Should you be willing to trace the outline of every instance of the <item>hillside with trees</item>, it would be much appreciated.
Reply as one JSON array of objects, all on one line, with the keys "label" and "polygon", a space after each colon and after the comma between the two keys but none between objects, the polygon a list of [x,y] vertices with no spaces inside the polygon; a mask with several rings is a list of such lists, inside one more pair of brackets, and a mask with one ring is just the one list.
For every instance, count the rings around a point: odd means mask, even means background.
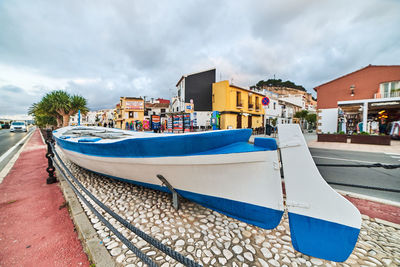
[{"label": "hillside with trees", "polygon": [[297,85],[291,81],[287,80],[288,81],[283,81],[280,79],[269,79],[265,81],[263,80],[260,81],[254,86],[259,88],[266,87],[284,87],[293,88],[306,92],[306,90],[303,86],[299,85]]}]

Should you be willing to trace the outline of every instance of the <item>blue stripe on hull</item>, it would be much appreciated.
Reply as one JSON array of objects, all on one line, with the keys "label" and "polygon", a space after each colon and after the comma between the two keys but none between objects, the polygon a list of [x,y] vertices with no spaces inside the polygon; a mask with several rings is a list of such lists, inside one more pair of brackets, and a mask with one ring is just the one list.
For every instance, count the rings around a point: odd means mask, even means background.
[{"label": "blue stripe on hull", "polygon": [[56,139],[58,145],[64,149],[87,155],[102,157],[137,158],[156,157],[188,156],[193,155],[207,155],[267,151],[276,150],[277,148],[275,139],[270,138],[267,140],[261,141],[259,146],[247,143],[252,132],[250,129],[240,129],[242,130],[220,131],[210,132],[198,134],[191,134],[175,136],[139,138],[126,139],[108,143],[84,142],[86,139],[93,142],[94,138],[82,138],[77,142],[73,142],[62,136]]},{"label": "blue stripe on hull", "polygon": [[353,250],[357,241],[360,229],[351,227],[328,221],[288,212],[293,247],[298,251],[307,255],[337,262],[343,262],[349,257]]},{"label": "blue stripe on hull", "polygon": [[[195,193],[183,190],[175,189],[182,197],[202,205],[203,206],[219,212],[228,216],[253,225],[266,229],[273,229],[279,224],[283,213],[283,211],[237,201]],[[99,174],[118,180],[138,185],[167,193],[171,193],[167,187],[153,184],[140,182],[116,177],[99,173]]]}]

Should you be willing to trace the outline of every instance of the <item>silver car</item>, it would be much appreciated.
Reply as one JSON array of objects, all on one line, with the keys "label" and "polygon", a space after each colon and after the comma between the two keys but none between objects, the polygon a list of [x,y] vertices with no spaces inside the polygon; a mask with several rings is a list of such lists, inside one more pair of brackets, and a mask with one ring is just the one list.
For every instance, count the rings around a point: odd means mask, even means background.
[{"label": "silver car", "polygon": [[12,122],[11,124],[10,131],[13,132],[19,131],[23,132],[27,132],[27,126],[25,122]]}]

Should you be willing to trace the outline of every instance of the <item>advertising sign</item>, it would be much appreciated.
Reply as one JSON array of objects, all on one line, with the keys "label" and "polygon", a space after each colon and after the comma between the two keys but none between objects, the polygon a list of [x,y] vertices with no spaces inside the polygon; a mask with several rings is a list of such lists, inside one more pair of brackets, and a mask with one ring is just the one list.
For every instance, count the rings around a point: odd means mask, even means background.
[{"label": "advertising sign", "polygon": [[161,126],[160,121],[160,116],[156,115],[151,115],[151,126],[153,130],[157,130],[160,129]]},{"label": "advertising sign", "polygon": [[183,130],[183,115],[174,115],[173,126],[173,130],[177,132],[179,132]]},{"label": "advertising sign", "polygon": [[173,117],[169,116],[167,122],[167,124],[168,132],[172,132],[172,118]]},{"label": "advertising sign", "polygon": [[185,103],[185,113],[193,113],[194,109],[194,105],[192,104]]},{"label": "advertising sign", "polygon": [[143,101],[126,101],[125,104],[126,109],[141,110],[143,110]]},{"label": "advertising sign", "polygon": [[191,125],[190,120],[190,114],[185,114],[184,117],[184,126],[185,130],[184,131],[186,132],[190,132]]}]

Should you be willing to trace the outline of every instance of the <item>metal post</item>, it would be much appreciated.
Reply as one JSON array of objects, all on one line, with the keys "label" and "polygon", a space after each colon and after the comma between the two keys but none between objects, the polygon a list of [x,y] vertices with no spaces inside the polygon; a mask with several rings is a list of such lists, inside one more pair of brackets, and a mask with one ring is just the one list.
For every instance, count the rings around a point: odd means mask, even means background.
[{"label": "metal post", "polygon": [[171,191],[172,195],[172,201],[173,207],[177,210],[179,209],[179,205],[180,203],[179,198],[182,198],[175,190],[173,186],[166,180],[166,178],[159,174],[158,173],[157,178]]},{"label": "metal post", "polygon": [[360,131],[367,132],[367,126],[368,110],[368,102],[364,102],[363,105],[363,121],[362,119],[363,124],[362,131],[360,128]]},{"label": "metal post", "polygon": [[52,151],[51,143],[53,143],[54,142],[52,136],[52,131],[51,129],[47,129],[46,131],[47,135],[47,141],[46,139],[47,149],[46,157],[48,160],[48,166],[46,170],[47,171],[49,175],[46,181],[47,184],[52,184],[56,182],[57,182],[54,172],[55,172],[55,166],[54,168],[52,159],[54,156],[53,149]]}]

